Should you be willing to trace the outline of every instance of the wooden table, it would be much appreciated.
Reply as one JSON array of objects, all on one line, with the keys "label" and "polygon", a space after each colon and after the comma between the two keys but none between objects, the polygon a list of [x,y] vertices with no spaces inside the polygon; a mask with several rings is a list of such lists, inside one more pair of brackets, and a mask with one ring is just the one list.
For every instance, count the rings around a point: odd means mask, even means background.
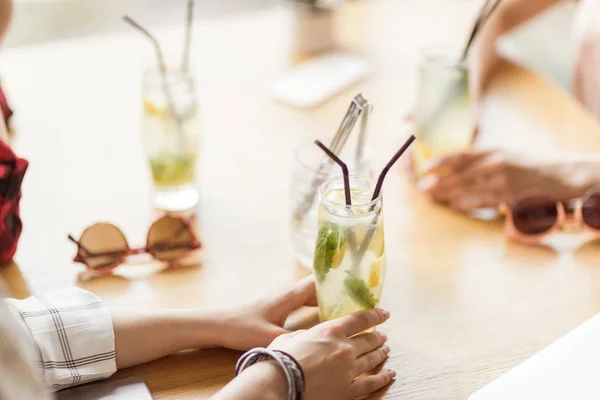
[{"label": "wooden table", "polygon": [[[87,225],[104,219],[121,225],[132,244],[141,244],[152,216],[149,173],[141,146],[140,72],[149,47],[137,33],[129,31],[4,51],[0,60],[0,72],[16,113],[16,150],[32,162],[23,189],[22,211],[25,227],[15,265],[1,271],[16,296],[75,284],[98,294],[111,306],[160,307],[207,307],[238,303],[283,286],[303,272],[294,265],[290,240],[288,193],[292,151],[298,144],[317,137],[331,137],[352,96],[361,91],[376,105],[369,141],[379,168],[406,135],[402,122],[414,95],[416,48],[438,37],[462,40],[465,22],[474,10],[472,2],[388,0],[354,4],[341,15],[344,40],[365,53],[373,63],[374,76],[314,110],[298,110],[269,102],[267,84],[290,64],[291,14],[286,7],[206,21],[197,26],[194,50],[205,133],[199,170],[202,200],[198,210],[205,258],[202,266],[162,272],[134,265],[122,270],[131,277],[112,277],[83,282],[77,280],[78,267],[70,261],[76,249],[66,239],[67,232],[79,233]],[[503,240],[502,224],[471,220],[425,200],[399,172],[389,176],[385,188],[385,215],[389,265],[382,305],[391,311],[392,318],[382,329],[390,338],[392,353],[386,365],[398,371],[397,381],[382,394],[387,399],[463,399],[600,310],[599,246],[579,240],[565,241],[556,249],[508,244]],[[534,152],[564,149],[594,151],[600,148],[600,127],[575,103],[557,89],[522,70],[507,66],[500,72],[481,106],[482,145],[504,145]],[[143,375],[157,399],[206,399],[231,378],[237,353],[220,349],[184,353],[120,372],[116,376]],[[181,27],[154,29],[171,47],[181,43]],[[366,36],[361,40],[351,37],[362,31]]]}]

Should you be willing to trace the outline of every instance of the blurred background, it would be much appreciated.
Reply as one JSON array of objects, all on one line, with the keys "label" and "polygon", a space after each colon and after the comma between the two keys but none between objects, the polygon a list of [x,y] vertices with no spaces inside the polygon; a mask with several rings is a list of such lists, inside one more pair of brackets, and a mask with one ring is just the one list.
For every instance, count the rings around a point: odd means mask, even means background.
[{"label": "blurred background", "polygon": [[[132,14],[149,23],[155,24],[175,22],[180,22],[184,11],[180,6],[183,2],[174,3],[170,0],[14,0],[15,5],[13,26],[9,32],[4,45],[11,47],[60,38],[89,34],[113,30],[121,30],[128,29],[122,22],[120,18],[124,12]],[[197,9],[196,16],[200,18],[218,15],[274,6],[282,0],[197,0],[196,5]]]},{"label": "blurred background", "polygon": [[[134,15],[148,25],[176,24],[181,22],[184,1],[160,0],[14,0],[14,17],[12,25],[3,44],[4,47],[15,47],[64,38],[114,31],[121,31],[130,29],[120,20],[123,14]],[[565,89],[570,90],[571,61],[570,36],[564,32],[569,32],[576,1],[565,1],[566,6],[549,13],[543,24],[526,24],[524,32],[515,32],[515,37],[498,41],[499,52],[507,59],[528,67],[534,64],[534,70]],[[201,19],[253,10],[271,8],[284,3],[292,3],[292,0],[197,0],[195,17]],[[473,15],[482,2],[478,0],[392,0],[403,4],[406,10],[425,8],[435,14],[436,4],[441,9],[447,8],[449,3],[454,3],[455,7]],[[445,20],[445,24],[466,32],[469,28],[461,22]]]}]

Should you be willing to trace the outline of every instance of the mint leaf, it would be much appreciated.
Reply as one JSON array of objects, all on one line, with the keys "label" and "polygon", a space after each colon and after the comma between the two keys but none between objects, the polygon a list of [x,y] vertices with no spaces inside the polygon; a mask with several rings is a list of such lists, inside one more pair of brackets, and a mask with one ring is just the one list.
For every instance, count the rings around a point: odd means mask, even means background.
[{"label": "mint leaf", "polygon": [[360,305],[366,309],[371,309],[377,307],[378,301],[373,295],[365,282],[361,279],[348,272],[348,277],[344,280],[344,284],[350,296],[356,303]]}]

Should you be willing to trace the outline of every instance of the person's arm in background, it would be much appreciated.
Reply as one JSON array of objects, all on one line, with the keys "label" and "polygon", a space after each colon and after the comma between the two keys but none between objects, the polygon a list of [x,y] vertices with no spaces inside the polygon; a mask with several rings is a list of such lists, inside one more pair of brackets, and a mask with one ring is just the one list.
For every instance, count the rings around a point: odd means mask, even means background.
[{"label": "person's arm in background", "polygon": [[547,157],[531,154],[510,153],[499,149],[493,150],[476,150],[459,153],[436,160],[425,173],[429,175],[419,183],[420,189],[437,202],[446,203],[453,208],[466,213],[482,208],[496,207],[503,203],[509,204],[521,195],[530,191],[534,188],[536,192],[542,193],[558,201],[564,201],[583,196],[586,191],[600,186],[600,155]]},{"label": "person's arm in background", "polygon": [[10,25],[12,17],[13,11],[13,4],[12,0],[0,0],[0,38],[3,38]]},{"label": "person's arm in background", "polygon": [[496,41],[500,36],[540,13],[550,6],[557,3],[562,0],[500,0],[500,3],[494,12],[481,28],[474,42],[469,61],[470,75],[470,84],[472,93],[476,99],[483,93],[500,64],[501,60],[496,48]]},{"label": "person's arm in background", "polygon": [[[487,150],[471,150],[440,158],[431,164],[427,172],[428,176],[420,182],[420,188],[436,201],[446,203],[453,208],[466,212],[485,207],[496,207],[503,202],[509,203],[522,194],[533,188],[557,200],[563,201],[582,196],[587,190],[600,186],[600,155],[574,155],[548,156],[537,154],[518,154],[499,149]],[[496,51],[495,43],[499,36],[538,14],[561,0],[507,0],[501,2],[497,10],[483,26],[476,41],[470,60],[472,90],[477,97],[483,92],[493,76],[501,61]],[[575,23],[575,34],[576,58],[574,82],[575,94],[600,117],[600,73],[600,0],[582,0]]]},{"label": "person's arm in background", "polygon": [[574,20],[573,34],[574,56],[573,87],[574,95],[600,120],[600,0],[582,0],[578,8],[576,16]]}]

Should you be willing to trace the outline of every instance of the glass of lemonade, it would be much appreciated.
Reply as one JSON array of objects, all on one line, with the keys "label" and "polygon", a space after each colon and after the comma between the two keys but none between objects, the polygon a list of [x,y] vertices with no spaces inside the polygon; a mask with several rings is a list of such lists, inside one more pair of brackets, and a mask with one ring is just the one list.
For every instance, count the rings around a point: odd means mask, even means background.
[{"label": "glass of lemonade", "polygon": [[180,211],[189,209],[195,206],[199,199],[196,183],[196,163],[199,147],[200,131],[197,102],[193,78],[190,73],[177,69],[168,70],[166,77],[155,67],[146,71],[143,80],[143,103],[144,107],[143,126],[143,139],[145,151],[149,161],[154,187],[154,205],[159,209],[169,211]]},{"label": "glass of lemonade", "polygon": [[319,191],[318,230],[313,265],[316,282],[320,321],[331,320],[360,310],[378,307],[386,271],[386,264],[381,195],[372,201],[371,200],[375,184],[371,179],[351,175],[350,182],[352,206],[345,206],[343,177],[331,178],[322,185]]},{"label": "glass of lemonade", "polygon": [[466,150],[471,146],[474,136],[476,126],[469,92],[468,77],[468,70],[465,63],[461,63],[458,52],[442,46],[430,46],[422,49],[418,71],[418,87],[414,118],[416,138],[413,148],[413,160],[416,173],[421,176],[425,162],[432,159]]}]

